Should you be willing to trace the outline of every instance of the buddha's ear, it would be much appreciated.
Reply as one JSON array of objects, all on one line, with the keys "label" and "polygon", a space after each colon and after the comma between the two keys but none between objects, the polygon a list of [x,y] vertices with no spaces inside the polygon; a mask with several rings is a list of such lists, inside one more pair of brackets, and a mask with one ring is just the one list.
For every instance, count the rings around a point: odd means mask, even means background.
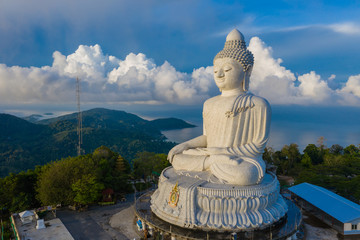
[{"label": "buddha's ear", "polygon": [[242,80],[243,91],[248,91],[249,87],[249,83],[252,70],[252,66],[249,66],[247,70],[245,72],[243,82]]}]

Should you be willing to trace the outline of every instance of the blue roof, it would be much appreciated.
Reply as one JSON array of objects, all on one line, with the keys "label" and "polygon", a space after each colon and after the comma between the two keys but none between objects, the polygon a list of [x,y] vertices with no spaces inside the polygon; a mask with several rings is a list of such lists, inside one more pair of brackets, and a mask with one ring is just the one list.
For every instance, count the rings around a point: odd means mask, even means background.
[{"label": "blue roof", "polygon": [[303,199],[325,212],[333,217],[338,220],[344,223],[348,223],[355,219],[360,218],[360,205],[357,204],[334,193],[324,188],[314,185],[307,183],[302,183],[295,186],[289,188],[289,190]]}]

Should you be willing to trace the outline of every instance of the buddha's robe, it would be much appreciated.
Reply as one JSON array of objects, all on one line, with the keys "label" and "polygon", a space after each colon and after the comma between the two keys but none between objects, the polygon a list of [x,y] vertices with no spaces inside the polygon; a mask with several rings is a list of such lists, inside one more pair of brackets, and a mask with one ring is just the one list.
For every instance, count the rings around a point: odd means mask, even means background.
[{"label": "buddha's robe", "polygon": [[220,95],[207,100],[204,104],[203,111],[203,116],[204,134],[206,137],[207,144],[206,148],[195,148],[186,150],[179,154],[175,155],[172,163],[175,170],[200,171],[209,171],[222,182],[226,183],[242,185],[250,185],[260,183],[265,173],[265,164],[262,158],[262,154],[268,140],[271,114],[271,109],[269,104],[265,99],[253,95],[249,93],[244,93],[239,95],[225,97]]}]

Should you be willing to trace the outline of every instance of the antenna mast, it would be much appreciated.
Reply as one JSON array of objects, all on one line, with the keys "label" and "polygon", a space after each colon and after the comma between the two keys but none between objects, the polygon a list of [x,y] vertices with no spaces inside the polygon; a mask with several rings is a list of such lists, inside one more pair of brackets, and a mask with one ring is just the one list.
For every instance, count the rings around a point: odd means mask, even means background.
[{"label": "antenna mast", "polygon": [[82,142],[82,115],[80,107],[80,80],[77,76],[76,81],[76,91],[77,101],[78,119],[77,132],[78,138],[77,155],[80,156],[82,152],[81,146]]}]

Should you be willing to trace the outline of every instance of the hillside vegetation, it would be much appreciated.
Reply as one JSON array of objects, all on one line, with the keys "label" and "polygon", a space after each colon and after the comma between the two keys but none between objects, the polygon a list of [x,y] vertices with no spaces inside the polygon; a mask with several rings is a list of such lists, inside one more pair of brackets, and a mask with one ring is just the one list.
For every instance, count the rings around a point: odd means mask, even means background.
[{"label": "hillside vegetation", "polygon": [[[45,205],[53,205],[61,203],[63,205],[86,205],[102,201],[103,191],[111,188],[117,196],[133,190],[132,180],[138,180],[142,179],[143,185],[136,186],[140,191],[149,186],[148,182],[154,182],[164,168],[170,165],[165,154],[159,154],[151,152],[143,152],[137,153],[131,164],[120,155],[106,147],[101,146],[92,153],[76,157],[69,157],[39,166],[32,170],[24,171],[17,174],[12,173],[5,177],[0,179],[0,207],[6,216],[12,212],[17,212]],[[353,144],[345,148],[335,144],[329,148],[322,145],[309,144],[301,155],[296,144],[285,145],[280,151],[274,151],[270,148],[266,149],[263,155],[264,160],[278,167],[277,172],[280,175],[292,176],[296,183],[307,182],[324,187],[359,204],[360,194],[360,149]]]},{"label": "hillside vegetation", "polygon": [[[80,206],[91,204],[96,204],[103,201],[107,202],[111,202],[122,197],[126,193],[131,192],[135,186],[132,180],[143,178],[146,183],[137,184],[138,190],[142,190],[149,186],[148,180],[155,179],[163,169],[169,165],[165,154],[159,154],[148,152],[138,153],[132,163],[133,167],[132,170],[129,162],[120,155],[112,151],[105,146],[101,146],[92,153],[76,157],[69,157],[49,163],[42,166],[38,166],[33,170],[23,171],[17,174],[12,173],[5,177],[0,179],[0,205],[1,213],[8,219],[8,215],[13,212],[19,212],[29,209],[39,208],[40,206],[55,205],[61,204],[63,206],[71,205]],[[113,193],[111,199],[108,199],[109,192]]]},{"label": "hillside vegetation", "polygon": [[[16,173],[23,170],[32,169],[37,165],[42,165],[52,161],[70,156],[76,156],[78,139],[77,130],[77,114],[75,113],[59,117],[43,120],[32,123],[20,118],[6,114],[0,114],[0,177],[4,177],[11,172]],[[161,134],[162,130],[190,127],[194,126],[179,119],[164,119],[148,121],[128,112],[97,108],[82,112],[83,122],[83,135],[82,154],[90,153],[100,146],[104,145],[109,147],[112,151],[120,153],[125,159],[133,159],[137,153],[146,151],[160,153],[167,153],[174,143],[168,142],[165,137]]]},{"label": "hillside vegetation", "polygon": [[318,144],[308,144],[301,155],[296,144],[285,145],[279,152],[267,147],[263,155],[263,159],[277,167],[277,174],[280,175],[290,176],[294,178],[296,184],[306,182],[320,186],[321,186],[334,192],[359,204],[360,204],[360,146],[350,145],[345,148],[337,144],[333,145],[329,148],[323,144],[323,138],[319,138]]}]

